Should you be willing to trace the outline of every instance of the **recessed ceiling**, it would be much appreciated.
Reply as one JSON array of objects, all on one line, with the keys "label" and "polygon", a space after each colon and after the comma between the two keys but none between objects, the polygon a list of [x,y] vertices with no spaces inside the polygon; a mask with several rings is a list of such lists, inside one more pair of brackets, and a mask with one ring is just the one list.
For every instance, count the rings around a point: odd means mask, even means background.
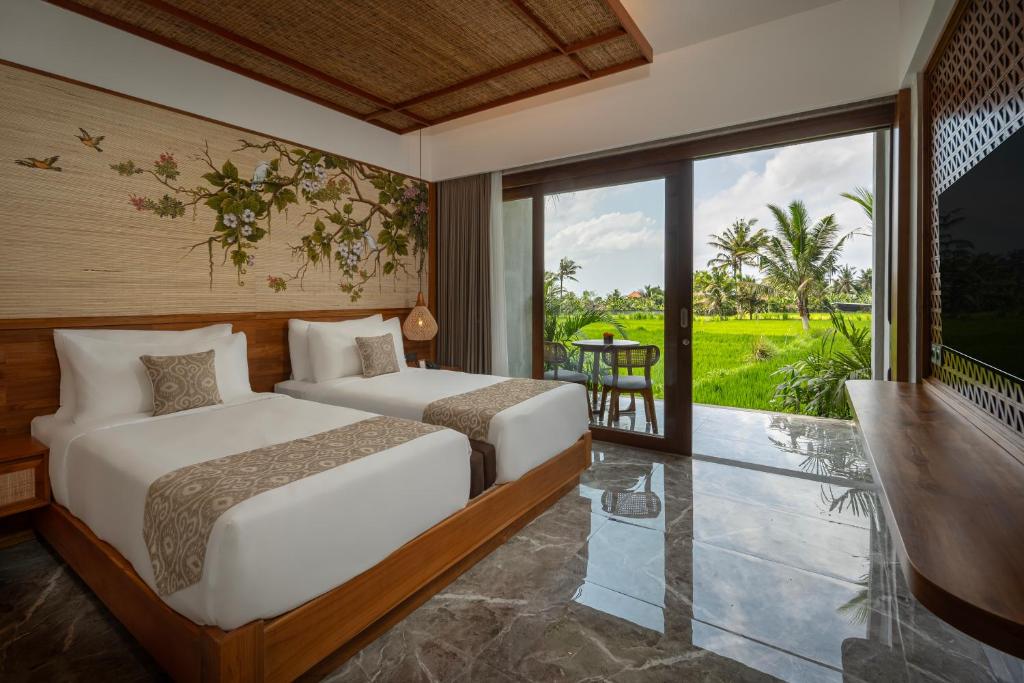
[{"label": "recessed ceiling", "polygon": [[619,0],[348,0],[344,3],[314,0],[48,0],[52,3],[136,34],[393,131],[405,133],[530,96],[568,86],[652,62],[652,49]]},{"label": "recessed ceiling", "polygon": [[837,2],[836,0],[623,0],[624,5],[652,45],[657,54],[690,45]]}]

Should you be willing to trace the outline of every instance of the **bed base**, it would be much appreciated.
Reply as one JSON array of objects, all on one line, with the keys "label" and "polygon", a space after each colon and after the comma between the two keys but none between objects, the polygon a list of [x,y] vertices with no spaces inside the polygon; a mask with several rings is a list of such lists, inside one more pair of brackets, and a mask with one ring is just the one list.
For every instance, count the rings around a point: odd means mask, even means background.
[{"label": "bed base", "polygon": [[129,563],[111,546],[97,538],[86,525],[56,503],[34,513],[35,529],[42,535],[171,677],[178,681],[226,682],[291,681],[305,673],[328,672],[350,657],[469,568],[578,484],[579,475],[590,464],[591,434],[586,431],[574,445],[515,481],[491,488],[462,509],[396,550],[379,564],[338,587],[276,618],[255,621],[230,631],[195,624],[168,607],[137,575]]}]

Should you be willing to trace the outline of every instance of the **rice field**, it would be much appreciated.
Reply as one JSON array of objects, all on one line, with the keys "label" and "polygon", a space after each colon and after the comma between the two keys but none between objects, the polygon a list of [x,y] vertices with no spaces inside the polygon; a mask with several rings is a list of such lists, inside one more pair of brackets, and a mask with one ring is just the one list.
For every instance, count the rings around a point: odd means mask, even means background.
[{"label": "rice field", "polygon": [[[770,402],[779,379],[771,374],[781,367],[801,359],[820,346],[822,335],[832,327],[826,314],[812,314],[810,332],[803,332],[799,316],[789,314],[752,320],[740,319],[695,318],[694,323],[693,346],[693,402],[756,409],[779,410]],[[642,344],[655,344],[664,349],[664,320],[661,314],[624,314],[616,317],[625,329],[625,336]],[[653,370],[656,397],[664,397],[664,362],[663,358]],[[608,325],[592,325],[584,328],[583,337],[600,338],[603,332],[608,331]],[[847,314],[847,319],[859,325],[870,324],[870,314]]]}]

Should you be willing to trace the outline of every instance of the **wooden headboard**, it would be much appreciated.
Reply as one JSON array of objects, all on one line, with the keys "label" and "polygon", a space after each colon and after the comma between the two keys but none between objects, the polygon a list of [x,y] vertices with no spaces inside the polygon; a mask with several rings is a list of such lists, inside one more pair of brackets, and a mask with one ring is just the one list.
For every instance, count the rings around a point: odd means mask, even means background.
[{"label": "wooden headboard", "polygon": [[[59,387],[60,373],[52,337],[54,328],[106,328],[179,330],[219,323],[232,323],[234,332],[243,332],[247,335],[250,379],[254,391],[272,391],[275,383],[287,379],[291,372],[287,338],[287,321],[291,318],[322,321],[333,321],[360,318],[380,312],[385,318],[399,316],[403,321],[411,309],[407,308],[386,309],[326,310],[309,311],[98,317],[9,319],[0,320],[0,434],[28,433],[32,417],[54,413],[59,406]],[[407,353],[416,353],[419,358],[434,358],[433,342],[403,341]]]}]

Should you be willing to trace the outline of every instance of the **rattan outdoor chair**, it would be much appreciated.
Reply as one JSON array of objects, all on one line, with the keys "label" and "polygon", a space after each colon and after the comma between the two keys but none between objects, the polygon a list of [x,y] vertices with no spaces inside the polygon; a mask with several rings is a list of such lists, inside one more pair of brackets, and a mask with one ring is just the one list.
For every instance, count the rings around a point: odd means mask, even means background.
[{"label": "rattan outdoor chair", "polygon": [[[585,373],[566,368],[569,361],[568,351],[562,343],[558,342],[544,341],[544,364],[550,368],[543,373],[545,379],[582,384],[586,388],[590,377]],[[587,397],[588,416],[592,415],[590,402],[589,391]]]},{"label": "rattan outdoor chair", "polygon": [[[659,347],[652,345],[639,345],[614,348],[609,347],[602,351],[602,363],[609,368],[610,372],[601,376],[602,392],[599,413],[604,414],[606,400],[610,393],[609,422],[616,422],[620,414],[619,399],[622,392],[634,397],[637,393],[643,397],[647,420],[652,426],[654,433],[659,432],[654,401],[651,369],[659,361],[661,353]],[[643,369],[643,375],[632,375],[633,371]],[[628,374],[622,376],[619,370],[626,370]]]}]

